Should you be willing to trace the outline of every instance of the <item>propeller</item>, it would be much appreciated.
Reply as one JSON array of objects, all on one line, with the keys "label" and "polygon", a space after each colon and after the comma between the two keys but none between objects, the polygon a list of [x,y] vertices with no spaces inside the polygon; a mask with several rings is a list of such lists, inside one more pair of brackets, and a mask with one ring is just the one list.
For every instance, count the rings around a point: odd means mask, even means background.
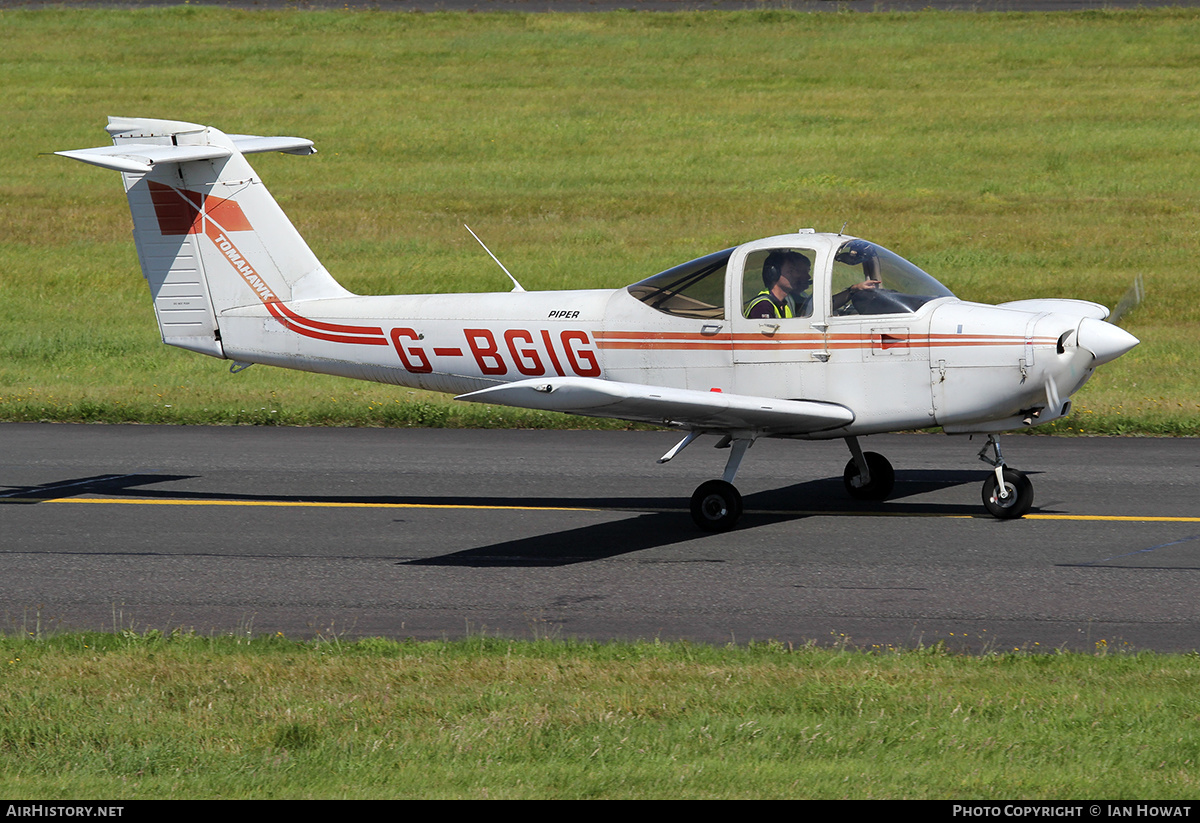
[{"label": "propeller", "polygon": [[1142,302],[1144,295],[1143,277],[1139,272],[1135,278],[1132,285],[1118,303],[1107,320],[1111,323],[1117,324],[1122,316]]}]

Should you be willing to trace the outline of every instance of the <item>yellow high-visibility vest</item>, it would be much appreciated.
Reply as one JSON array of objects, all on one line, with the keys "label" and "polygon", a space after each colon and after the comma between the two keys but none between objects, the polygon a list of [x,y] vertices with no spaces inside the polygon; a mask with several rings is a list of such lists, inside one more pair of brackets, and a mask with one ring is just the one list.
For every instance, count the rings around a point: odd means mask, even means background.
[{"label": "yellow high-visibility vest", "polygon": [[773,317],[784,319],[795,317],[791,305],[785,302],[782,308],[782,316],[780,307],[775,301],[771,295],[769,290],[764,290],[759,293],[748,305],[745,311],[745,316],[749,318],[754,308],[765,300],[770,304]]}]

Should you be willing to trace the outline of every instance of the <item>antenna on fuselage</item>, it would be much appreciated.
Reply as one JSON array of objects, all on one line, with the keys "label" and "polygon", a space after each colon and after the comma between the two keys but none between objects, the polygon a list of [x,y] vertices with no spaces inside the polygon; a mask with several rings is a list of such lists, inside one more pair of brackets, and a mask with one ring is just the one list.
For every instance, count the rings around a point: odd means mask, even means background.
[{"label": "antenna on fuselage", "polygon": [[464,226],[467,230],[501,268],[514,284],[513,292],[524,292],[525,290],[516,279],[483,242],[465,223]]}]

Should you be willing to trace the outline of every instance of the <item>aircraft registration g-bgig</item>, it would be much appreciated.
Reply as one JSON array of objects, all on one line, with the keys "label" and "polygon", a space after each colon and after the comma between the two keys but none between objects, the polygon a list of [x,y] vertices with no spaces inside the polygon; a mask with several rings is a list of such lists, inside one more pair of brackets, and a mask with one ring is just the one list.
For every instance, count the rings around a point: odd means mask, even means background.
[{"label": "aircraft registration g-bgig", "polygon": [[109,118],[113,146],[57,153],[122,173],[133,220],[135,240],[164,343],[233,362],[232,370],[258,363],[457,394],[458,399],[651,423],[687,433],[659,462],[669,461],[700,435],[715,434],[730,452],[723,476],[700,485],[691,499],[692,516],[703,530],[728,530],[742,515],[741,496],[732,484],[747,450],[758,438],[844,439],[852,455],[844,471],[845,489],[855,499],[882,500],[893,490],[894,471],[884,456],[860,450],[859,435],[939,426],[947,433],[982,433],[989,437],[978,456],[993,467],[983,486],[983,505],[998,518],[1020,517],[1032,506],[1032,486],[1023,474],[1005,465],[996,434],[1061,418],[1094,369],[1135,347],[1137,339],[1109,322],[1105,306],[1069,299],[1024,300],[993,306],[964,302],[920,268],[878,245],[854,237],[804,230],[720,250],[616,290],[525,292],[516,281],[508,293],[358,296],[342,288],[319,262],[244,158],[256,152],[315,153],[311,140],[227,134],[201,125],[165,120]]}]

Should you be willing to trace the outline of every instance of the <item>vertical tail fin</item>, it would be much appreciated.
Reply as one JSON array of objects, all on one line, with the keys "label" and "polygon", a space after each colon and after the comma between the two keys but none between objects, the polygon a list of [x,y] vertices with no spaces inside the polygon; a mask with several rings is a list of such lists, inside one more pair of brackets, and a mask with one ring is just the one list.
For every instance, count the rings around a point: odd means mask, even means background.
[{"label": "vertical tail fin", "polygon": [[140,264],[150,287],[164,343],[223,358],[219,318],[226,309],[262,303],[277,314],[276,303],[292,300],[348,296],[316,258],[245,159],[244,154],[273,151],[300,154],[314,154],[312,142],[301,138],[227,135],[211,127],[176,121],[111,117],[107,129],[113,139],[113,147],[63,151],[57,154],[121,172],[130,206]]}]

